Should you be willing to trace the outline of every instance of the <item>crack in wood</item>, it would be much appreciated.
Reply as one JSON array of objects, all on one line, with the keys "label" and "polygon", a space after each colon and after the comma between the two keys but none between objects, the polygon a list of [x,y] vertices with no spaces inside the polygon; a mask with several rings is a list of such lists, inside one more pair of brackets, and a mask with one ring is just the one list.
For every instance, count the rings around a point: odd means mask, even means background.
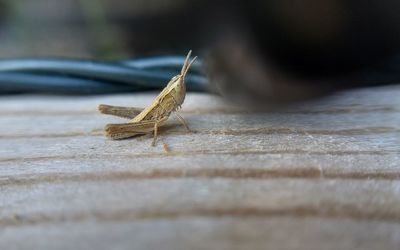
[{"label": "crack in wood", "polygon": [[42,224],[57,223],[81,223],[86,220],[95,220],[99,222],[121,222],[141,220],[173,220],[184,217],[208,217],[216,219],[224,217],[244,218],[249,217],[294,217],[345,218],[355,220],[362,220],[388,222],[400,222],[400,213],[398,212],[378,209],[368,210],[361,208],[355,204],[338,204],[321,204],[317,206],[301,206],[275,209],[247,207],[223,208],[207,208],[203,207],[182,209],[167,211],[169,210],[152,210],[138,211],[134,210],[100,211],[81,212],[56,214],[16,214],[11,217],[6,217],[0,218],[0,226],[5,227],[11,227]]},{"label": "crack in wood", "polygon": [[40,161],[65,160],[71,160],[76,159],[80,160],[87,159],[110,159],[110,157],[117,157],[130,159],[131,158],[141,158],[164,157],[190,156],[213,155],[263,155],[268,154],[275,155],[292,154],[296,155],[297,154],[301,155],[305,154],[310,155],[339,155],[337,156],[348,155],[395,155],[400,154],[400,150],[361,150],[357,151],[349,150],[346,151],[342,150],[318,151],[302,150],[259,150],[237,149],[239,150],[222,151],[210,150],[176,151],[172,151],[168,153],[163,152],[155,153],[140,153],[103,155],[93,154],[84,154],[62,155],[47,156],[27,157],[22,157],[0,158],[0,162],[7,163],[19,162]]},{"label": "crack in wood", "polygon": [[[202,130],[198,129],[193,129],[189,132],[181,130],[168,129],[164,128],[163,130],[165,135],[189,135],[195,133],[195,134],[214,135],[216,134],[221,135],[250,135],[273,134],[278,134],[315,135],[341,135],[345,136],[360,135],[393,133],[400,133],[400,128],[388,127],[365,127],[349,129],[332,130],[320,129],[307,130],[296,128],[271,128],[265,127],[263,128],[224,129],[220,130],[206,129]],[[103,130],[96,129],[90,132],[80,132],[58,133],[29,134],[18,134],[0,135],[0,139],[10,139],[33,138],[56,138],[73,137],[96,136],[103,136]]]},{"label": "crack in wood", "polygon": [[146,171],[130,171],[108,172],[92,173],[94,172],[66,173],[43,174],[27,175],[0,176],[0,186],[23,186],[57,182],[114,181],[172,178],[174,179],[181,178],[222,178],[241,179],[245,178],[254,179],[293,178],[312,179],[318,178],[321,179],[348,179],[353,180],[357,179],[362,180],[378,179],[395,180],[400,180],[400,171],[384,172],[341,172],[325,171],[322,173],[321,169],[317,167],[309,167],[287,168],[282,167],[274,169],[248,168],[216,168],[182,169],[153,169]]}]

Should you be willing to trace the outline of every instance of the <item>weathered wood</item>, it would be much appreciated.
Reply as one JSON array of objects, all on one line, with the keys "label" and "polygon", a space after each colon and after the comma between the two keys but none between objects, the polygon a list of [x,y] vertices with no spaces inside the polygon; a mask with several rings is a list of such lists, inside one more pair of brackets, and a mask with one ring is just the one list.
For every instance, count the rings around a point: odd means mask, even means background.
[{"label": "weathered wood", "polygon": [[[201,94],[189,94],[183,108],[183,113],[194,133],[189,133],[173,118],[161,132],[161,139],[156,147],[150,147],[151,135],[121,141],[110,141],[103,136],[102,128],[106,123],[121,121],[117,118],[100,115],[96,111],[97,104],[144,106],[151,102],[155,94],[146,94],[88,97],[17,96],[1,97],[0,127],[0,249],[112,249],[249,249],[397,249],[400,244],[400,97],[400,86],[365,89],[344,93],[282,111],[269,113],[250,113],[241,108],[225,103],[218,97]],[[164,152],[163,143],[169,144],[170,152]]]}]

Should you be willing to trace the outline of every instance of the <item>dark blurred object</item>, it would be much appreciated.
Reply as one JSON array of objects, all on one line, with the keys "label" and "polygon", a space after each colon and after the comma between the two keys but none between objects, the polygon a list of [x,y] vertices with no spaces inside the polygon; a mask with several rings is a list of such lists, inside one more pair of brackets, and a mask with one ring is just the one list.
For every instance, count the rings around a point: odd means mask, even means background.
[{"label": "dark blurred object", "polygon": [[305,99],[348,88],[400,82],[400,60],[395,60],[400,51],[400,2],[393,0],[370,1],[346,0],[280,0],[278,1],[236,1],[236,6],[232,6],[232,1],[220,1],[219,9],[214,16],[221,25],[211,48],[209,59],[209,68],[212,81],[221,92],[235,100],[271,102],[287,102]]},{"label": "dark blurred object", "polygon": [[171,51],[183,53],[190,47],[196,50],[203,49],[207,62],[211,82],[219,92],[233,100],[271,102],[290,102],[319,96],[347,88],[395,83],[400,81],[400,29],[400,2],[395,0],[368,1],[356,0],[272,0],[268,1],[256,0],[201,0],[195,1],[170,1],[170,7],[145,15],[137,16],[122,23],[129,25],[130,43],[140,53]]}]

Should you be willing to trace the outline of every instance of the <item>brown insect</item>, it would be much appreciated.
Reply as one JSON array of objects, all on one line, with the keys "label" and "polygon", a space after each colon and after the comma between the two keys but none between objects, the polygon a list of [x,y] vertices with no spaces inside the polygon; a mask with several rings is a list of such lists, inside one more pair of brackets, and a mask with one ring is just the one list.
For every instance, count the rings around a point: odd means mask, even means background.
[{"label": "brown insect", "polygon": [[123,139],[142,134],[146,134],[154,131],[154,138],[152,144],[154,147],[156,142],[158,133],[158,127],[162,126],[167,120],[172,112],[173,112],[188,131],[190,131],[185,120],[177,113],[184,101],[186,93],[185,77],[191,65],[197,57],[190,60],[191,51],[189,51],[180,74],[173,77],[168,84],[154,100],[151,105],[144,109],[132,107],[120,107],[101,104],[98,108],[101,113],[132,119],[126,123],[118,124],[110,124],[106,125],[105,130],[107,136],[113,139]]}]

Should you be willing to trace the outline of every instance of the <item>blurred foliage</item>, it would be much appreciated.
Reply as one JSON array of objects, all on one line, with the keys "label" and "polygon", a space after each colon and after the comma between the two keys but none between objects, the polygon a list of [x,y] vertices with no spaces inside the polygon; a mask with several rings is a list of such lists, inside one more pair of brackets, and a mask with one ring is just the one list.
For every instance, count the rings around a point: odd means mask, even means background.
[{"label": "blurred foliage", "polygon": [[[141,33],[132,35],[131,24],[137,19],[142,17],[149,18],[160,15],[175,9],[186,2],[181,0],[59,0],[0,0],[0,57],[20,57],[49,56],[95,58],[108,59],[132,56],[137,52],[131,41],[146,44],[146,42],[141,42]],[[140,22],[135,29],[143,30]],[[144,32],[151,32],[150,28]],[[159,39],[155,40],[160,43]]]}]

